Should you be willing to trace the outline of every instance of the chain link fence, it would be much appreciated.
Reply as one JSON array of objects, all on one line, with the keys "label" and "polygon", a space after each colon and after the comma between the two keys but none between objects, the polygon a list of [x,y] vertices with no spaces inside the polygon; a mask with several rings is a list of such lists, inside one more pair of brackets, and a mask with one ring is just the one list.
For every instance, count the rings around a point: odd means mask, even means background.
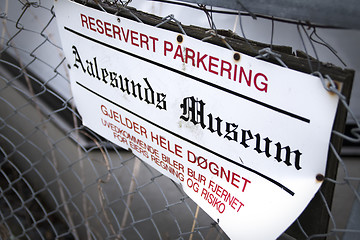
[{"label": "chain link fence", "polygon": [[[82,125],[71,95],[66,59],[63,55],[57,31],[56,18],[51,1],[4,0],[0,4],[1,35],[0,44],[0,217],[0,239],[229,239],[222,229],[173,182],[128,152],[98,136]],[[176,31],[197,32],[198,27],[181,25],[176,15],[190,10],[200,14],[202,19],[191,18],[193,25],[209,24],[209,31],[201,39],[232,48],[236,42],[245,53],[283,66],[318,74],[321,78],[328,79],[318,48],[325,48],[341,65],[345,62],[337,53],[335,49],[322,38],[316,30],[324,28],[306,23],[295,23],[269,17],[260,17],[248,12],[235,12],[199,5],[165,1],[150,6],[146,11],[161,15],[156,11],[165,5],[171,12],[160,17],[137,11],[134,7],[141,7],[142,2],[126,2],[117,0],[97,1],[78,1],[88,7],[92,7],[115,14],[121,14],[135,20]],[[336,92],[340,96],[343,113],[339,113],[344,117],[348,114],[347,127],[333,132],[334,138],[339,139],[330,144],[335,170],[327,174],[324,185],[306,211],[318,213],[317,209],[323,209],[319,215],[302,216],[278,239],[360,239],[360,157],[359,152],[360,130],[359,125],[360,115],[348,105],[350,99],[344,97],[342,93]],[[292,55],[291,48],[274,45],[277,36],[285,40],[288,33],[275,32],[277,24],[284,24],[295,31],[302,64],[289,62],[285,55]],[[255,22],[261,32],[266,20],[269,42],[261,43],[252,41],[245,27],[250,21]],[[223,16],[235,18],[233,31],[223,31],[218,27],[229,20],[221,21]],[[339,70],[345,81],[352,77],[352,72]],[[360,94],[355,79],[353,99]],[[344,140],[343,153],[338,150]],[[328,63],[326,67],[333,68]],[[335,90],[330,85],[329,90]]]}]

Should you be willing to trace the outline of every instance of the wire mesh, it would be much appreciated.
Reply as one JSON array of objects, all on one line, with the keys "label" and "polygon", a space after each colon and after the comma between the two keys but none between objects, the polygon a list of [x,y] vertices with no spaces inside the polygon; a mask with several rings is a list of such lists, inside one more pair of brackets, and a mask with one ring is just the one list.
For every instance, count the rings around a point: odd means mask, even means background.
[{"label": "wire mesh", "polygon": [[[123,150],[84,127],[72,99],[66,63],[57,34],[56,18],[51,1],[6,1],[0,4],[1,31],[0,60],[0,190],[0,235],[2,239],[229,239],[222,229],[173,182],[135,157],[132,153]],[[328,177],[324,180],[336,190],[331,204],[321,189],[319,198],[326,211],[325,220],[330,219],[325,232],[308,232],[300,218],[279,238],[284,239],[355,239],[360,237],[360,184],[360,169],[359,154],[352,158],[344,157],[331,143],[330,147],[339,165],[337,176]],[[235,25],[247,48],[250,55],[288,67],[274,43],[276,25],[280,21],[270,17],[266,21],[270,22],[270,40],[268,44],[253,43],[244,30],[244,17],[254,21],[263,21],[252,13],[227,11],[205,6],[166,1],[176,13],[180,8],[191,9],[204,15],[202,20],[210,26],[205,42],[216,37],[225,47],[232,48],[217,25],[215,14],[235,17]],[[317,49],[322,45],[343,64],[335,49],[319,36],[316,26],[305,23],[286,22],[294,28],[311,73],[317,74],[325,81],[332,82],[331,77],[319,73],[321,57]],[[332,132],[357,150],[360,140],[359,115],[350,108],[347,99],[331,85],[328,90],[337,93],[351,120],[346,135],[339,132]],[[124,13],[137,21],[141,21],[131,3],[117,0],[97,1],[78,1],[88,7],[95,7],[115,14]],[[176,16],[169,13],[157,26],[170,22],[180,31],[186,33]],[[299,229],[295,235],[291,228]]]}]

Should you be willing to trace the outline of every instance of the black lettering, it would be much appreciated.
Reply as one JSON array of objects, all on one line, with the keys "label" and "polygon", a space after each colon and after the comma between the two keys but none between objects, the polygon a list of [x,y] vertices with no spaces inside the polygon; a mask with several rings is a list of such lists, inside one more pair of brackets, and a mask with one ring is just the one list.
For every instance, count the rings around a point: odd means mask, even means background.
[{"label": "black lettering", "polygon": [[98,68],[97,63],[96,57],[94,57],[94,63],[96,75],[96,77],[99,81],[100,80]]},{"label": "black lettering", "polygon": [[[239,126],[234,123],[230,123],[226,122],[226,132],[227,132],[224,137],[225,138],[229,140],[236,141],[238,140],[238,132],[237,134],[236,130],[238,127]],[[233,136],[228,136],[231,134]]]},{"label": "black lettering", "polygon": [[[184,98],[180,106],[182,113],[180,119],[191,122],[195,125],[199,124],[204,130],[205,128],[212,133],[216,133],[220,138],[223,134],[221,130],[225,128],[225,133],[224,138],[230,141],[238,142],[246,149],[254,149],[259,155],[264,153],[267,158],[270,158],[273,154],[278,163],[282,162],[286,164],[286,166],[294,166],[297,171],[303,168],[300,165],[300,158],[302,154],[299,150],[292,151],[289,146],[282,147],[280,141],[273,145],[273,141],[267,136],[263,137],[258,133],[253,134],[250,129],[242,129],[238,131],[239,126],[235,123],[225,121],[219,117],[214,118],[212,113],[207,114],[208,120],[207,129],[204,121],[205,109],[205,102],[197,99],[193,96]],[[210,171],[216,170],[212,168]],[[241,137],[238,135],[241,134]]]},{"label": "black lettering", "polygon": [[87,72],[91,77],[95,77],[93,66],[93,63],[90,61],[86,60],[87,66]]},{"label": "black lettering", "polygon": [[[252,139],[253,139],[253,137],[250,130],[247,130],[241,129],[242,133],[242,141],[239,143],[242,145],[246,148],[251,147],[245,142]],[[247,133],[249,138],[246,138],[246,133]]]},{"label": "black lettering", "polygon": [[75,61],[74,62],[74,66],[79,69],[81,68],[84,73],[93,78],[99,80],[103,83],[108,85],[113,88],[117,88],[127,95],[130,95],[139,100],[144,101],[148,104],[154,105],[158,109],[163,110],[167,110],[166,95],[165,93],[155,92],[151,86],[147,78],[143,78],[146,85],[145,87],[140,83],[136,81],[123,76],[116,72],[110,70],[105,67],[101,68],[99,65],[98,59],[94,57],[90,60],[85,60],[85,66],[76,47],[72,46]]},{"label": "black lettering", "polygon": [[84,73],[86,72],[86,70],[83,64],[77,49],[73,44],[72,49],[73,49],[73,53],[75,56],[75,61],[74,65],[77,69],[78,68],[80,67],[76,64],[79,63],[80,63],[80,64]]},{"label": "black lettering", "polygon": [[101,69],[102,75],[102,81],[105,83],[107,83],[106,77],[109,75],[107,70],[105,69],[107,68],[103,68]]},{"label": "black lettering", "polygon": [[148,87],[144,88],[145,94],[145,99],[144,101],[148,104],[154,104],[154,91],[148,81],[147,78],[143,78],[143,79],[147,85],[147,86]]},{"label": "black lettering", "polygon": [[162,93],[157,93],[157,102],[156,106],[157,108],[166,110],[166,104],[165,97],[166,99],[166,94]]},{"label": "black lettering", "polygon": [[262,151],[260,148],[260,140],[261,138],[259,134],[258,133],[254,135],[256,139],[256,147],[253,149],[255,150],[259,153],[261,153],[265,152],[265,155],[269,158],[271,156],[270,151],[270,144],[272,141],[267,137],[263,139],[265,142],[265,150]]},{"label": "black lettering", "polygon": [[110,72],[110,81],[111,79],[110,86],[111,86],[115,88],[119,88],[118,83],[117,77],[117,73],[113,72]]},{"label": "black lettering", "polygon": [[[124,82],[122,77],[121,75],[119,76],[120,80],[120,89],[124,92],[125,92],[129,95],[130,95],[129,86],[129,78],[128,80],[125,76],[124,80]],[[125,87],[123,86],[125,85]],[[124,83],[125,81],[125,84]]]},{"label": "black lettering", "polygon": [[288,166],[291,166],[290,157],[293,152],[295,155],[294,161],[295,163],[295,167],[298,171],[299,170],[301,169],[300,164],[300,156],[303,154],[297,150],[292,152],[289,146],[284,147],[283,148],[279,142],[275,144],[276,148],[276,154],[275,159],[279,162],[283,161],[282,156],[282,150],[286,149],[285,150],[285,159],[284,163]]},{"label": "black lettering", "polygon": [[183,109],[183,114],[179,117],[185,121],[189,121],[193,123],[195,125],[200,124],[200,125],[203,129],[206,127],[204,123],[204,107],[205,103],[201,100],[200,101],[196,100],[192,95],[192,97],[188,97],[183,99],[183,103],[179,105],[181,106],[179,107]]},{"label": "black lettering", "polygon": [[[132,88],[132,93],[135,98],[137,97],[141,100],[143,99],[141,95],[141,85],[138,83],[134,84],[136,83],[132,80],[131,82]],[[137,90],[137,95],[136,92],[136,88]]]},{"label": "black lettering", "polygon": [[208,129],[209,130],[213,133],[216,131],[218,135],[218,136],[222,136],[221,129],[221,125],[222,119],[218,118],[220,117],[215,118],[217,124],[216,125],[216,130],[213,129],[213,117],[211,113],[207,115],[209,120]]}]

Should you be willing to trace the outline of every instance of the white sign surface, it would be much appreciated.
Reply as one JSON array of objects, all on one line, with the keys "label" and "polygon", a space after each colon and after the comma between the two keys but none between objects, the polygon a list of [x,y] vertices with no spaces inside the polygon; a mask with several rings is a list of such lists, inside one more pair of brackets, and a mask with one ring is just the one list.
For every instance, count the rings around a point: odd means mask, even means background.
[{"label": "white sign surface", "polygon": [[182,186],[185,192],[215,220],[232,239],[275,239],[293,222],[304,209],[321,185],[316,176],[325,172],[329,140],[338,99],[326,91],[318,78],[278,66],[173,32],[157,28],[106,13],[65,0],[55,1],[56,13],[64,51],[71,68],[71,86],[77,108],[83,119],[83,124],[121,147],[129,149],[141,159]]}]

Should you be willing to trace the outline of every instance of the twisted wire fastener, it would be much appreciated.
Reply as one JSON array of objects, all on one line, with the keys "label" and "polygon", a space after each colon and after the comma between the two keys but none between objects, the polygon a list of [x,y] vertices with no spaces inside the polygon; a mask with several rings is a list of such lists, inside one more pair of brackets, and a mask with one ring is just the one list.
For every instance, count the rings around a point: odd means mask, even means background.
[{"label": "twisted wire fastener", "polygon": [[202,40],[201,38],[201,41],[206,41],[212,38],[216,37],[220,39],[230,50],[234,51],[234,50],[229,44],[226,40],[224,36],[218,35],[215,30],[212,29],[207,31],[204,33],[210,35],[206,37],[205,36]]},{"label": "twisted wire fastener", "polygon": [[350,131],[352,135],[353,136],[348,136],[340,132],[333,130],[332,133],[344,139],[354,143],[359,143],[360,141],[360,123],[358,119],[356,118],[355,114],[350,107],[346,100],[346,97],[341,93],[337,87],[336,83],[333,81],[329,75],[325,75],[325,78],[319,71],[312,73],[312,75],[318,76],[321,80],[323,86],[326,90],[335,94],[339,97],[339,99],[343,105],[346,109],[349,115],[355,122],[356,127],[352,128]]},{"label": "twisted wire fastener", "polygon": [[286,64],[281,60],[281,55],[272,51],[269,47],[265,48],[264,48],[258,51],[259,55],[255,56],[255,58],[259,59],[263,58],[264,59],[268,59],[272,58],[278,61],[283,67],[288,68]]},{"label": "twisted wire fastener", "polygon": [[187,35],[183,28],[181,24],[181,22],[180,22],[176,19],[175,19],[173,14],[171,14],[167,16],[162,19],[162,22],[161,22],[154,27],[158,27],[170,21],[174,21],[177,25],[181,31],[184,35]]}]

